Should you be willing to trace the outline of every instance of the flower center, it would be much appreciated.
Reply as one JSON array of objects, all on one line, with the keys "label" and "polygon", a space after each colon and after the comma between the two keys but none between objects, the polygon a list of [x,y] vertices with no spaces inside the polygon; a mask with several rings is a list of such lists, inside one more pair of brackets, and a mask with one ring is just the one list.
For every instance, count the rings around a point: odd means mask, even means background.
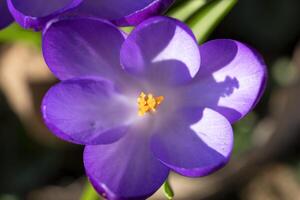
[{"label": "flower center", "polygon": [[147,113],[151,112],[155,112],[157,108],[161,103],[164,99],[164,96],[161,96],[155,97],[150,93],[147,94],[147,95],[143,92],[142,91],[137,99],[138,107],[138,115],[141,116],[145,115]]}]

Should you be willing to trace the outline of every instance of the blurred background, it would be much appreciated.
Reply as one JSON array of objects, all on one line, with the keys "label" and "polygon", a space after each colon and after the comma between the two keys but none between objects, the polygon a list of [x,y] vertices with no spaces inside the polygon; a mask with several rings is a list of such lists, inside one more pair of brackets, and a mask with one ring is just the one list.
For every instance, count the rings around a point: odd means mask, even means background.
[{"label": "blurred background", "polygon": [[[265,93],[255,110],[242,120],[234,125],[235,133],[235,144],[232,159],[228,165],[214,174],[203,178],[193,179],[178,176],[173,173],[170,177],[170,181],[175,193],[175,199],[248,200],[300,200],[300,67],[300,0],[240,0],[210,35],[208,39],[221,38],[232,38],[246,43],[256,48],[264,57],[268,67],[269,75],[268,85]],[[39,109],[41,100],[48,88],[56,82],[44,63],[40,50],[40,35],[29,31],[25,31],[14,24],[0,32],[0,180],[0,200],[74,200],[81,199],[82,193],[87,191],[82,160],[82,147],[63,142],[52,135],[43,124]],[[187,0],[178,0],[169,12],[171,16],[176,9],[184,6]],[[162,191],[158,191],[151,199],[165,199]],[[96,200],[99,197],[90,197]]]}]

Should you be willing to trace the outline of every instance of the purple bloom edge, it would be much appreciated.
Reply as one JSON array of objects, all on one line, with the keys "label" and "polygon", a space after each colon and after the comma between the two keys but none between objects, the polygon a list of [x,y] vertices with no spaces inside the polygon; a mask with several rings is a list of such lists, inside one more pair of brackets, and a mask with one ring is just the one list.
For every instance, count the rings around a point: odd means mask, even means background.
[{"label": "purple bloom edge", "polygon": [[245,44],[247,46],[253,51],[253,53],[261,63],[262,66],[264,71],[264,75],[262,79],[261,88],[260,86],[259,92],[257,96],[257,98],[254,102],[249,112],[251,112],[257,105],[261,99],[267,87],[268,77],[267,65],[266,64],[264,60],[262,55],[254,48],[249,45]]},{"label": "purple bloom edge", "polygon": [[164,12],[176,1],[174,0],[155,0],[157,1],[153,1],[151,4],[144,8],[135,12],[120,19],[112,20],[112,22],[118,26],[134,26],[139,24],[146,19],[163,13]]},{"label": "purple bloom edge", "polygon": [[1,14],[0,21],[0,29],[2,29],[6,27],[12,23],[14,21],[8,9],[6,0],[2,0],[0,3],[0,16]]},{"label": "purple bloom edge", "polygon": [[80,77],[78,78],[69,79],[64,81],[63,81],[59,84],[57,84],[53,86],[48,90],[43,99],[41,105],[41,110],[43,119],[48,129],[53,133],[59,138],[66,141],[76,144],[81,145],[86,145],[88,144],[93,145],[93,142],[85,143],[83,143],[72,137],[60,129],[54,124],[52,123],[47,114],[47,110],[48,98],[51,94],[51,91],[57,89],[55,88],[60,87],[60,84],[67,84],[78,83],[83,86],[84,86],[87,81],[102,82],[110,87],[113,87],[111,82],[107,80],[102,79],[99,77]]},{"label": "purple bloom edge", "polygon": [[[84,20],[86,19],[105,24],[111,28],[115,28],[123,37],[124,40],[127,36],[127,33],[126,33],[120,29],[117,28],[115,26],[113,23],[107,20],[91,16],[60,16],[49,21],[44,27],[42,31],[42,50],[51,48],[49,44],[47,43],[46,34],[47,34],[49,29],[54,26],[56,25],[56,23],[72,21],[73,20]],[[46,63],[49,67],[50,71],[59,79],[61,80],[65,80],[67,78],[61,76],[59,73],[57,68],[62,67],[60,66],[51,67],[53,66],[51,62],[49,61],[51,60],[47,53],[45,52],[47,51],[42,51],[43,56]],[[74,76],[72,77],[76,77],[78,76]]]},{"label": "purple bloom edge", "polygon": [[[139,196],[130,197],[120,196],[120,195],[115,193],[108,188],[105,184],[102,184],[102,185],[97,182],[100,182],[94,179],[92,174],[90,174],[88,170],[85,170],[86,175],[88,178],[88,179],[96,191],[102,196],[110,200],[141,200],[146,199],[154,194],[157,191],[153,191],[149,193]],[[85,157],[86,152],[86,148],[85,148],[83,153],[83,157]],[[84,161],[84,168],[87,169],[86,163]],[[166,180],[168,178],[168,174],[167,173],[164,179]]]},{"label": "purple bloom edge", "polygon": [[[77,6],[81,4],[83,0],[73,0],[68,4],[61,8],[49,14],[47,14],[43,16],[38,17],[36,16],[32,16],[25,14],[19,10],[18,9],[14,4],[13,0],[7,0],[8,6],[8,8],[16,21],[20,24],[23,28],[28,29],[32,28],[37,31],[41,30],[45,25],[48,21],[56,17],[57,16],[77,7]],[[49,4],[45,3],[45,7]]]}]

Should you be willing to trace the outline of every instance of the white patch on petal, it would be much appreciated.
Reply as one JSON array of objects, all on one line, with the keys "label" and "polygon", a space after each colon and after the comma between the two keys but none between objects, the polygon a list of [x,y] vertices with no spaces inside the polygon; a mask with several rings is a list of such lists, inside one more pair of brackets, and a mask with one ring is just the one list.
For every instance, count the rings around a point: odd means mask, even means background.
[{"label": "white patch on petal", "polygon": [[[176,60],[181,62],[184,63],[187,67],[189,71],[191,77],[194,77],[197,73],[199,69],[200,65],[200,54],[198,50],[197,52],[198,47],[195,41],[191,39],[191,36],[185,31],[181,28],[177,26],[173,37],[169,42],[169,44],[155,57],[154,57],[152,61],[153,63],[162,61],[171,60]],[[177,53],[180,52],[185,52],[181,54]],[[183,44],[182,41],[186,41]],[[189,54],[189,57],[185,56]],[[191,58],[195,58],[192,61]]]}]

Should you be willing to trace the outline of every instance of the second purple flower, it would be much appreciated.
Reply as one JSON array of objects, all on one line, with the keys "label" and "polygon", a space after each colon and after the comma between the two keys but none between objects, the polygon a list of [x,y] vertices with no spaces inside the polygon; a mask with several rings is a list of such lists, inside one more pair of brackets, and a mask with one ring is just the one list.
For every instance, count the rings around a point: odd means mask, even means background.
[{"label": "second purple flower", "polygon": [[[135,25],[150,17],[163,13],[175,0],[44,0],[46,1],[38,0],[7,0],[10,12],[18,23],[25,28],[32,28],[39,30],[43,28],[48,21],[60,15],[73,15],[78,16],[80,15],[97,17],[108,20],[119,26],[126,26]],[[4,18],[8,12],[6,7],[2,8],[2,4],[6,4],[6,0],[1,0],[0,6],[1,14],[0,19]],[[0,22],[0,29],[1,27],[1,20]]]}]

